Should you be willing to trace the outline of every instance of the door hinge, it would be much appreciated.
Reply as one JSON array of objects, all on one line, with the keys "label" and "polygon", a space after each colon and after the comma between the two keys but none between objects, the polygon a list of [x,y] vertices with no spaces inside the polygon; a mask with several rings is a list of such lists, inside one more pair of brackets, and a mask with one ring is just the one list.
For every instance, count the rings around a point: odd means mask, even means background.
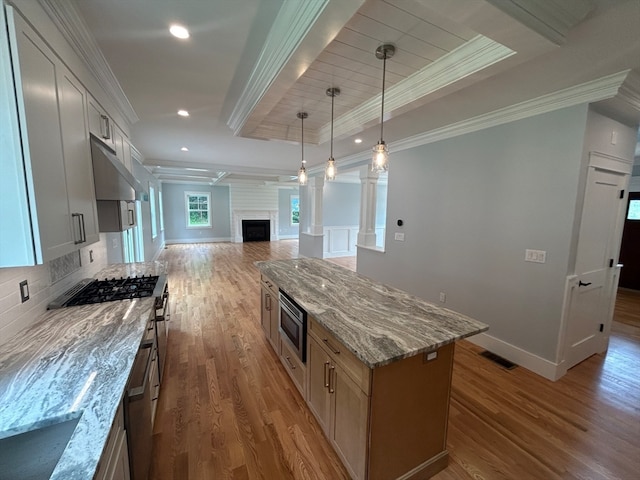
[{"label": "door hinge", "polygon": [[602,332],[604,331],[604,324],[600,324],[599,331]]},{"label": "door hinge", "polygon": [[613,266],[614,261],[615,260],[611,259],[609,261],[609,267],[612,268]]},{"label": "door hinge", "polygon": [[625,190],[621,190],[620,193],[620,197],[618,198],[623,199],[624,197]]}]

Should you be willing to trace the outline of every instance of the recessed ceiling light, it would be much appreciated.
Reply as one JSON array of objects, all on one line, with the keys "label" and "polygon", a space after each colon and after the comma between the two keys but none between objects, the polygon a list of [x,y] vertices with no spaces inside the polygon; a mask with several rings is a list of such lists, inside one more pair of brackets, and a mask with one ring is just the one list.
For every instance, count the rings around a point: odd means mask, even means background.
[{"label": "recessed ceiling light", "polygon": [[182,147],[181,150],[181,151],[186,152],[190,150],[186,147]]},{"label": "recessed ceiling light", "polygon": [[357,138],[353,141],[357,144],[358,144],[362,143],[362,139],[361,138]]},{"label": "recessed ceiling light", "polygon": [[187,110],[181,109],[177,111],[178,116],[187,117],[189,116],[189,112]]},{"label": "recessed ceiling light", "polygon": [[184,27],[180,25],[176,24],[172,25],[171,25],[169,30],[172,35],[180,39],[186,39],[190,37],[189,31]]},{"label": "recessed ceiling light", "polygon": [[205,172],[209,170],[206,169],[196,168],[185,168],[185,170],[201,172]]}]

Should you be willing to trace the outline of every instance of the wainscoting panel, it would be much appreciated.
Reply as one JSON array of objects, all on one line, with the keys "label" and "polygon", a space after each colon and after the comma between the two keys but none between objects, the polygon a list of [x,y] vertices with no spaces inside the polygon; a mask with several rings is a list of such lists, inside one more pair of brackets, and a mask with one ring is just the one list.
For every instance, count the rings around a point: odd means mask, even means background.
[{"label": "wainscoting panel", "polygon": [[324,239],[323,258],[347,256],[356,256],[356,247],[357,235],[359,227],[357,226],[327,226],[323,227]]}]

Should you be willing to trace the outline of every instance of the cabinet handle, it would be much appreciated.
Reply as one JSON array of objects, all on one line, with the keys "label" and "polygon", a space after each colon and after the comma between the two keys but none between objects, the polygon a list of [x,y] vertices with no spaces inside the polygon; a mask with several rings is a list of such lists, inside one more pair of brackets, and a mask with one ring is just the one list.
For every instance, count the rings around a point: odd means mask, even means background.
[{"label": "cabinet handle", "polygon": [[74,238],[76,238],[75,233],[75,228],[73,232],[74,240],[74,244],[80,244],[87,240],[85,239],[84,239],[83,216],[83,214],[79,213],[72,213],[72,218],[77,218],[78,220],[78,230],[80,237],[79,241]]},{"label": "cabinet handle", "polygon": [[84,214],[82,213],[80,213],[81,227],[81,239],[82,243],[86,243],[86,231],[85,227]]},{"label": "cabinet handle", "polygon": [[284,357],[291,368],[293,370],[297,369],[295,368],[297,367],[293,364],[292,363],[289,356]]},{"label": "cabinet handle", "polygon": [[110,131],[110,127],[109,118],[105,115],[100,115],[101,121],[101,134],[103,139],[109,139],[111,138]]},{"label": "cabinet handle", "polygon": [[327,338],[324,338],[323,341],[334,354],[340,354],[340,350],[337,349],[331,345]]},{"label": "cabinet handle", "polygon": [[266,306],[267,311],[271,311],[272,307],[271,300],[271,295],[269,294],[265,294]]},{"label": "cabinet handle", "polygon": [[330,364],[328,361],[324,363],[324,387],[327,388],[329,387],[329,374],[328,376],[329,370],[328,368]]},{"label": "cabinet handle", "polygon": [[335,366],[332,365],[330,368],[329,375],[329,393],[332,394],[335,392]]},{"label": "cabinet handle", "polygon": [[130,226],[133,226],[135,223],[134,215],[134,211],[132,209],[128,209],[129,223]]}]

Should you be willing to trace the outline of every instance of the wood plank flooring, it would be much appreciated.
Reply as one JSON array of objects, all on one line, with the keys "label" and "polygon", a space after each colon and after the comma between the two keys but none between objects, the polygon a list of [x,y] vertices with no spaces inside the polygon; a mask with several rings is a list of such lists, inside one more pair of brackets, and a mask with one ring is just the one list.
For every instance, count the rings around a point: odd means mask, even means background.
[{"label": "wood plank flooring", "polygon": [[[348,479],[348,475],[264,337],[259,322],[259,275],[253,261],[297,257],[297,240],[275,242],[172,245],[163,252],[161,260],[168,262],[172,310],[167,363],[155,425],[151,478],[157,480],[172,479]],[[608,355],[596,355],[570,370],[559,382],[550,382],[520,367],[507,371],[478,354],[481,350],[469,342],[458,342],[455,355],[448,439],[450,466],[433,478],[440,480],[463,479],[637,479],[640,465],[640,338],[632,325],[614,323],[625,328],[614,327]],[[640,299],[622,300],[622,315],[638,313]],[[339,260],[346,267],[349,260]]]}]

